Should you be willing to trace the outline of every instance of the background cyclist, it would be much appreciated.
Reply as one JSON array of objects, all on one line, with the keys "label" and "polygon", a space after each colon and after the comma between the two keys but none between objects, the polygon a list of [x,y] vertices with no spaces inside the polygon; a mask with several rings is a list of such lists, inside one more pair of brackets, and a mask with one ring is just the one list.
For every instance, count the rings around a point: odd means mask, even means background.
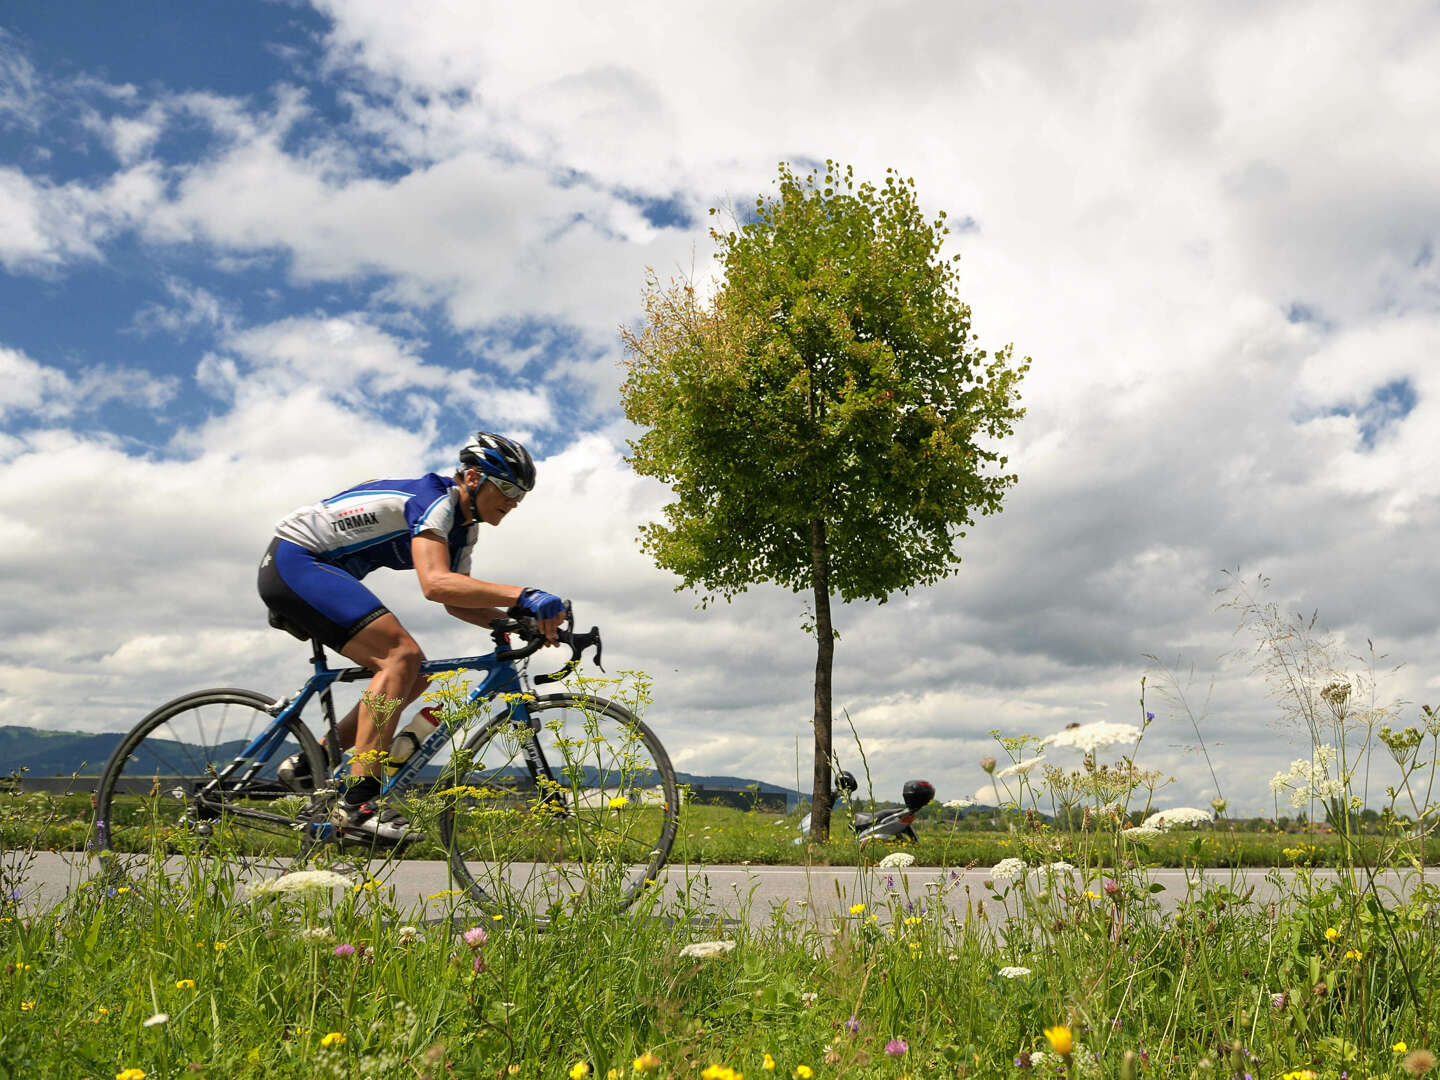
[{"label": "background cyclist", "polygon": [[[417,479],[368,481],[283,517],[259,567],[258,586],[274,625],[306,634],[375,673],[367,687],[368,695],[401,702],[381,727],[363,698],[336,726],[343,747],[355,747],[350,783],[331,817],[338,827],[389,842],[405,840],[408,823],[396,810],[376,806],[387,750],[402,708],[424,693],[427,681],[418,675],[424,653],[400,622],[360,580],[379,567],[415,571],[424,595],[461,620],[484,627],[514,605],[533,613],[551,645],[564,616],[563,601],[544,590],[482,581],[470,575],[471,557],[480,522],[498,526],[535,485],[535,465],[524,446],[499,434],[480,432],[459,452],[459,470],[450,478],[431,473]],[[304,755],[295,755],[280,765],[280,779],[298,791],[314,787]]]}]

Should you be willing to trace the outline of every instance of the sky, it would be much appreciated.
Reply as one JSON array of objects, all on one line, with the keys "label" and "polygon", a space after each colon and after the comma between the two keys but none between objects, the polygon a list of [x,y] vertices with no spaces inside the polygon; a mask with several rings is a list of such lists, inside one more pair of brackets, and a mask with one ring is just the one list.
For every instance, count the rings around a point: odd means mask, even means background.
[{"label": "sky", "polygon": [[[802,598],[765,585],[706,609],[638,549],[638,526],[661,515],[667,491],[628,468],[620,328],[640,320],[646,273],[714,282],[709,210],[743,207],[772,192],[778,164],[842,160],[870,180],[892,167],[913,179],[924,210],[967,223],[949,238],[979,346],[1031,357],[1023,419],[1005,449],[1018,478],[1001,514],[977,520],[952,578],[879,604],[837,606],[835,701],[841,764],[863,773],[853,724],[877,795],[894,797],[907,777],[930,778],[942,801],[990,791],[978,764],[995,739],[1155,713],[1137,760],[1171,777],[1155,806],[1206,805],[1218,790],[1236,811],[1274,813],[1269,779],[1310,749],[1278,699],[1225,587],[1309,620],[1397,727],[1440,698],[1436,343],[1440,343],[1440,8],[1433,2],[986,3],[841,0],[670,6],[366,1],[7,5],[0,37],[0,722],[66,730],[124,731],[159,701],[197,686],[238,685],[288,693],[308,674],[304,650],[266,625],[253,574],[277,518],[363,479],[448,471],[473,430],[502,430],[526,441],[539,461],[539,488],[477,547],[476,576],[560,592],[605,633],[607,665],[653,678],[650,718],[680,769],[809,787],[814,650]],[[486,642],[421,597],[414,576],[382,571],[366,580],[434,657],[482,652]]]}]

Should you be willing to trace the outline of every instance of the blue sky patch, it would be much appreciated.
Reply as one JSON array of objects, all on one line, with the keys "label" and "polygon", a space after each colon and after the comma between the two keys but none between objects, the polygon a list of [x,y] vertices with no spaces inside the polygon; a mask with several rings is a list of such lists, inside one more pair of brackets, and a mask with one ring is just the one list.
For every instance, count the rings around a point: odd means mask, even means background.
[{"label": "blue sky patch", "polygon": [[1366,450],[1373,449],[1377,439],[1384,431],[1404,420],[1418,403],[1418,393],[1408,377],[1403,377],[1388,382],[1376,388],[1365,402],[1356,405],[1346,404],[1332,407],[1324,415],[1351,417],[1356,420],[1362,448]]}]

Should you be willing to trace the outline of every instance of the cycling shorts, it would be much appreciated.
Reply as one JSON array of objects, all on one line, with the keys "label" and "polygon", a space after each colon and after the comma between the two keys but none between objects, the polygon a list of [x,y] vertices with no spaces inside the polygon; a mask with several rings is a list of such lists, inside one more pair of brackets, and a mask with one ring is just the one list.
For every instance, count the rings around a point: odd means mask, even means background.
[{"label": "cycling shorts", "polygon": [[290,627],[297,627],[338,653],[359,631],[388,612],[384,604],[355,577],[299,545],[276,537],[270,544],[259,567],[258,584],[260,596],[270,611]]}]

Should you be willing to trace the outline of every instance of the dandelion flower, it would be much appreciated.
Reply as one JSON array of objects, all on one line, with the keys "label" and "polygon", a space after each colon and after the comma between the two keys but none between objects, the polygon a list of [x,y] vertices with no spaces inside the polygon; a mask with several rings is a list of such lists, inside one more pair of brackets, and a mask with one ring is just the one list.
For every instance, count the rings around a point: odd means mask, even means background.
[{"label": "dandelion flower", "polygon": [[332,1031],[324,1035],[320,1041],[322,1047],[342,1046],[346,1041],[346,1036],[341,1032]]},{"label": "dandelion flower", "polygon": [[568,1074],[571,1080],[584,1080],[591,1072],[590,1066],[585,1062],[581,1061],[574,1064],[569,1070]]},{"label": "dandelion flower", "polygon": [[1178,807],[1156,812],[1145,819],[1140,827],[1157,829],[1163,832],[1178,826],[1208,824],[1213,820],[1210,811],[1191,807]]},{"label": "dandelion flower", "polygon": [[1421,1076],[1435,1068],[1437,1062],[1436,1055],[1428,1049],[1418,1048],[1406,1054],[1401,1064],[1403,1069],[1413,1076]]},{"label": "dandelion flower", "polygon": [[133,1067],[129,1067],[116,1074],[116,1080],[144,1080],[147,1075],[143,1069]]},{"label": "dandelion flower", "polygon": [[618,796],[611,798],[608,802],[608,808],[615,810],[622,809],[629,805],[629,799],[624,796]]},{"label": "dandelion flower", "polygon": [[998,973],[1001,977],[1012,979],[1027,976],[1032,974],[1032,970],[1026,967],[1013,965],[1003,967],[999,969]]},{"label": "dandelion flower", "polygon": [[1063,1056],[1069,1055],[1073,1050],[1073,1038],[1071,1030],[1067,1026],[1061,1025],[1044,1029],[1044,1035],[1054,1052]]},{"label": "dandelion flower", "polygon": [[1403,1040],[1395,1043],[1391,1048],[1393,1052],[1401,1054],[1405,1053],[1408,1049],[1407,1045]]},{"label": "dandelion flower", "polygon": [[908,1045],[903,1038],[896,1038],[887,1042],[884,1049],[887,1055],[893,1057],[900,1057],[907,1053],[908,1049]]},{"label": "dandelion flower", "polygon": [[1019,761],[1003,768],[994,774],[998,780],[1016,776],[1024,776],[1046,760],[1045,755],[1041,755]]},{"label": "dandelion flower", "polygon": [[170,1018],[168,1014],[163,1012],[157,1012],[142,1022],[142,1027],[150,1027],[163,1025],[169,1022]]},{"label": "dandelion flower", "polygon": [[657,1055],[650,1051],[646,1051],[632,1061],[633,1070],[642,1074],[660,1069],[661,1062]]},{"label": "dandelion flower", "polygon": [[915,863],[915,857],[907,852],[894,852],[881,859],[877,865],[882,869],[892,869],[909,867]]},{"label": "dandelion flower", "polygon": [[725,955],[734,949],[737,944],[732,940],[720,940],[718,941],[710,941],[694,942],[686,945],[679,952],[679,957],[708,958]]},{"label": "dandelion flower", "polygon": [[178,980],[174,983],[176,990],[190,990],[195,988],[196,984],[194,980],[186,978]]},{"label": "dandelion flower", "polygon": [[1135,743],[1141,735],[1141,729],[1135,725],[1109,721],[1095,721],[1090,723],[1076,725],[1050,735],[1042,740],[1042,746],[1076,749],[1088,754],[1112,745]]}]

